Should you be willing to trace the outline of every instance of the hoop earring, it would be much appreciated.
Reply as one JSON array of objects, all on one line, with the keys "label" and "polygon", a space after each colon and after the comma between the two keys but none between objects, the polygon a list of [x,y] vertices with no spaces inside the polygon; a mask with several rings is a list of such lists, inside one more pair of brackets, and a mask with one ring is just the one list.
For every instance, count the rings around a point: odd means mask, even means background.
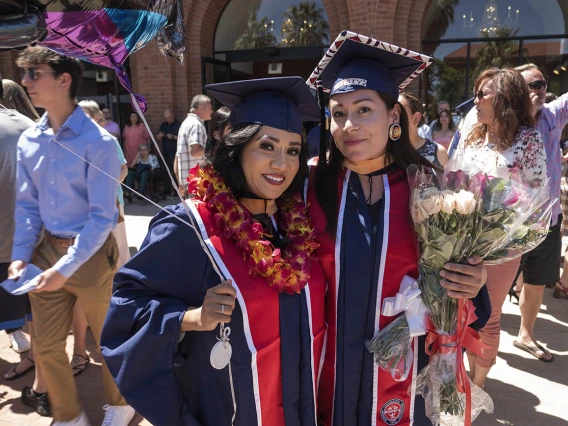
[{"label": "hoop earring", "polygon": [[401,137],[402,131],[400,124],[396,123],[394,123],[389,126],[389,138],[394,141],[398,140]]}]

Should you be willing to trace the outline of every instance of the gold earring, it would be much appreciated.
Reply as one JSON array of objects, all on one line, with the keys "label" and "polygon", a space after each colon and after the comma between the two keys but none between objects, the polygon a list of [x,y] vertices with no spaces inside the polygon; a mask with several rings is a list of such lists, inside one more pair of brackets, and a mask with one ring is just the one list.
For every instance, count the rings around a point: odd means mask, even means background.
[{"label": "gold earring", "polygon": [[398,140],[401,137],[402,131],[400,124],[396,123],[394,123],[390,125],[389,130],[389,138],[394,141]]}]

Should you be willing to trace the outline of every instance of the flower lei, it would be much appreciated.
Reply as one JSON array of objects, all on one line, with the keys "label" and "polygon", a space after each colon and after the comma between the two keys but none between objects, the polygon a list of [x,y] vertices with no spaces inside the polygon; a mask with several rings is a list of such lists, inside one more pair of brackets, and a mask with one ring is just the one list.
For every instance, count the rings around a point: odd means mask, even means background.
[{"label": "flower lei", "polygon": [[269,285],[279,293],[284,292],[288,294],[300,293],[301,289],[305,287],[310,277],[311,264],[314,259],[313,252],[320,245],[315,242],[314,231],[309,221],[304,203],[298,193],[284,200],[277,200],[280,218],[279,225],[291,242],[284,250],[277,249],[267,240],[261,224],[252,221],[252,216],[234,196],[219,173],[210,166],[202,168],[197,166],[189,177],[188,191],[196,199],[203,202],[213,212],[216,224],[223,232],[223,237],[236,241],[236,247],[242,251],[244,260],[249,259],[249,274],[254,277],[259,276],[266,278]]}]

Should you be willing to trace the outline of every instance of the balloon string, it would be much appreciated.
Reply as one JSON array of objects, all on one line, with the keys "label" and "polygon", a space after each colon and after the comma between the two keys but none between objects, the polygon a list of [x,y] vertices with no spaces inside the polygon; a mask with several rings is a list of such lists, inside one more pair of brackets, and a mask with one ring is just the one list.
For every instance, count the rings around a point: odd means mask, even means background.
[{"label": "balloon string", "polygon": [[[171,173],[147,122],[143,114],[138,105],[134,103],[136,109],[143,121],[162,161],[180,200],[190,221],[190,223],[175,215],[137,191],[128,187],[125,183],[121,182],[117,179],[58,141],[54,136],[43,133],[52,141],[108,177],[112,180],[128,189],[155,206],[160,210],[164,212],[169,216],[190,227],[195,233],[202,248],[208,257],[214,269],[221,281],[226,281],[208,248],[195,223],[187,205],[175,183]],[[229,373],[231,392],[233,400],[233,404],[234,412],[232,421],[233,423],[236,415],[236,401],[231,368],[231,363],[229,360]],[[224,323],[220,323],[220,336],[222,339],[225,328],[229,329]],[[227,336],[226,340],[229,340]]]},{"label": "balloon string", "polygon": [[228,364],[229,370],[229,375],[231,391],[233,406],[234,411],[231,422],[231,425],[234,425],[234,423],[236,415],[236,408],[237,410],[235,392],[234,387],[232,373],[231,365],[231,361],[230,360]]}]

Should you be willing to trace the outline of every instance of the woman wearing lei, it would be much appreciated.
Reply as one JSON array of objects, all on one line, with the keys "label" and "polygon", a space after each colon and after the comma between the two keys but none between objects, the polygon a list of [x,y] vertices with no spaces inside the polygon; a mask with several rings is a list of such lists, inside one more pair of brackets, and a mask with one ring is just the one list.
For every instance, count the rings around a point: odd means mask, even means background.
[{"label": "woman wearing lei", "polygon": [[[231,109],[231,132],[221,140],[211,165],[194,169],[188,180],[191,199],[186,201],[191,218],[182,204],[170,207],[152,220],[148,234],[139,252],[116,275],[113,295],[101,341],[104,357],[124,397],[137,411],[157,426],[195,425],[288,426],[316,425],[315,392],[326,327],[323,306],[325,287],[323,271],[314,256],[317,245],[299,190],[307,174],[306,160],[301,138],[302,121],[319,119],[319,107],[301,77],[286,77],[207,85],[208,92]],[[186,223],[191,221],[195,224],[200,237]]]},{"label": "woman wearing lei", "polygon": [[[379,369],[365,344],[396,317],[384,316],[381,310],[385,298],[397,296],[404,276],[418,278],[418,245],[411,218],[409,204],[409,186],[405,169],[412,164],[431,165],[414,150],[409,137],[408,117],[405,110],[398,101],[399,91],[428,65],[430,58],[371,38],[346,31],[338,36],[308,81],[309,85],[330,91],[331,132],[333,139],[328,159],[322,147],[317,167],[311,171],[307,192],[311,220],[316,229],[320,246],[317,253],[329,283],[326,295],[326,318],[328,325],[325,353],[318,391],[318,414],[322,425],[329,426],[413,425],[418,426],[432,425],[425,414],[423,399],[417,395],[413,380],[420,368],[428,362],[423,339],[413,341],[414,362],[408,378],[403,381],[395,381],[390,373]],[[458,298],[474,298],[484,283],[486,274],[480,258],[472,258],[469,265],[447,264],[442,283],[452,296]]]}]

